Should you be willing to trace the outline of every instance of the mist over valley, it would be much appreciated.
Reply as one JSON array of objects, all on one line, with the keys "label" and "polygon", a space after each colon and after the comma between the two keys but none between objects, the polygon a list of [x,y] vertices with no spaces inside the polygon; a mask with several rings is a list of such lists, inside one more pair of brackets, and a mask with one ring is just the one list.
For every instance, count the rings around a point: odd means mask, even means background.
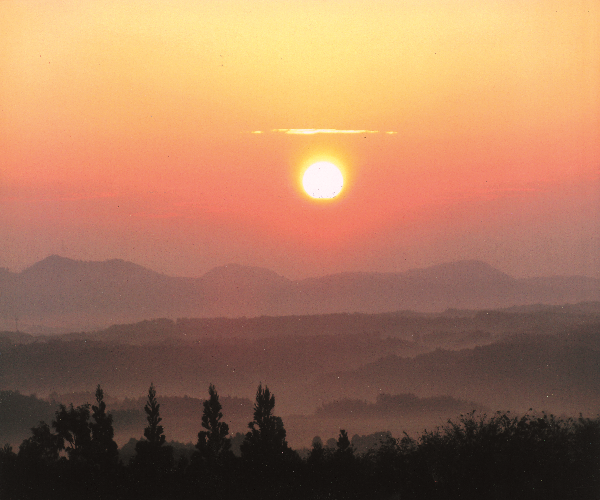
[{"label": "mist over valley", "polygon": [[[266,269],[231,266],[220,267],[199,278],[172,278],[124,261],[80,262],[53,256],[20,273],[0,273],[0,300],[5,328],[0,334],[0,435],[2,468],[16,462],[27,475],[28,450],[58,450],[51,440],[62,439],[61,425],[71,429],[93,409],[96,420],[100,401],[110,416],[113,469],[125,473],[118,481],[94,488],[123,488],[123,499],[138,495],[143,456],[160,408],[161,452],[169,460],[162,480],[154,480],[161,495],[177,496],[177,487],[195,491],[195,474],[212,474],[210,465],[199,466],[207,412],[216,403],[225,432],[220,438],[231,454],[218,474],[231,475],[229,483],[210,486],[215,494],[234,495],[256,479],[248,455],[260,404],[270,401],[279,417],[272,416],[283,438],[275,467],[289,467],[288,482],[303,482],[302,474],[309,474],[308,488],[336,489],[340,498],[351,498],[348,488],[353,482],[367,494],[410,488],[414,480],[416,499],[426,494],[425,485],[438,483],[426,472],[437,459],[440,472],[455,462],[447,450],[459,444],[468,429],[477,429],[483,439],[490,432],[508,432],[527,442],[544,442],[549,451],[520,445],[516,460],[547,460],[547,466],[523,466],[523,478],[542,477],[551,486],[554,468],[570,467],[569,479],[556,484],[575,484],[579,473],[587,482],[600,410],[600,308],[598,280],[581,277],[515,279],[479,261],[464,261],[396,274],[350,273],[293,282]],[[55,456],[48,470],[77,464],[77,441],[65,450],[69,460]],[[389,469],[398,460],[408,460],[402,479]],[[337,474],[338,480],[319,485],[318,475]],[[557,452],[565,435],[569,437],[568,451]],[[85,423],[94,441],[98,423]],[[20,488],[18,481],[4,480],[3,488]],[[155,471],[160,461],[157,454],[148,471]],[[385,486],[377,476],[387,477],[394,486]],[[476,453],[487,453],[488,445],[478,445]],[[271,391],[268,400],[260,400],[263,389]],[[57,472],[46,483],[58,481],[63,473]],[[502,446],[513,446],[512,441],[499,437]],[[496,474],[504,474],[491,455]],[[220,398],[206,395],[217,388]],[[456,477],[452,467],[443,475]],[[47,424],[61,432],[53,435]],[[344,467],[341,477],[334,467]]]},{"label": "mist over valley", "polygon": [[160,392],[167,437],[183,442],[193,441],[200,423],[201,407],[209,383],[215,384],[223,398],[224,415],[233,433],[245,432],[252,410],[252,398],[258,384],[267,384],[277,397],[277,407],[284,420],[292,447],[308,447],[313,436],[332,437],[341,426],[358,435],[382,431],[415,433],[444,423],[447,419],[474,410],[487,413],[499,410],[547,412],[563,415],[596,415],[600,408],[600,302],[589,302],[557,306],[516,306],[500,310],[449,310],[439,313],[396,312],[386,313],[345,313],[299,316],[264,316],[249,318],[201,318],[159,319],[116,325],[98,331],[43,335],[7,331],[0,333],[0,388],[3,392],[1,421],[10,411],[9,394],[22,394],[20,405],[32,405],[24,418],[0,427],[0,439],[17,444],[39,419],[48,418],[51,402],[82,404],[93,400],[93,388],[100,383],[106,392],[110,411],[114,411],[116,436],[122,445],[131,437],[139,437],[143,426],[142,397],[151,381]]}]

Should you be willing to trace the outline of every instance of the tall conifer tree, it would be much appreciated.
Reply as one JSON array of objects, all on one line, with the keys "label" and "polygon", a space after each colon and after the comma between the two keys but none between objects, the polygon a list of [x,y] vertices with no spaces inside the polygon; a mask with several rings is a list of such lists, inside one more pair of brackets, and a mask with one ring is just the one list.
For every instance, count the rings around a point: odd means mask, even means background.
[{"label": "tall conifer tree", "polygon": [[134,463],[148,472],[159,473],[167,472],[173,468],[173,448],[170,446],[163,446],[166,440],[163,427],[160,423],[162,419],[160,416],[160,405],[156,398],[156,391],[152,383],[151,383],[148,393],[148,398],[144,409],[147,415],[147,420],[148,424],[144,431],[145,440],[140,440],[136,445],[136,455],[134,458]]},{"label": "tall conifer tree", "polygon": [[275,397],[270,392],[267,386],[263,389],[261,383],[257,389],[256,400],[254,407],[254,420],[249,423],[250,432],[247,433],[244,441],[241,446],[242,457],[264,463],[279,459],[285,458],[290,452],[286,439],[286,432],[281,418],[273,415],[273,411],[275,404]]},{"label": "tall conifer tree", "polygon": [[228,453],[231,447],[230,441],[227,437],[229,433],[229,428],[227,423],[220,421],[223,418],[222,409],[217,392],[213,384],[209,384],[209,399],[203,402],[204,409],[202,419],[202,427],[207,430],[198,432],[198,440],[196,447],[198,450],[199,458],[210,463],[214,463],[222,460]]},{"label": "tall conifer tree", "polygon": [[97,405],[92,405],[92,419],[95,421],[90,424],[92,435],[92,445],[94,460],[102,466],[108,468],[118,463],[118,447],[114,439],[113,416],[106,413],[106,404],[104,401],[104,392],[98,384],[95,395]]},{"label": "tall conifer tree", "polygon": [[163,445],[165,441],[164,428],[160,423],[162,419],[159,414],[160,406],[156,398],[156,391],[152,382],[148,392],[148,399],[144,409],[147,415],[148,426],[144,429],[144,435],[148,441],[152,446],[159,447]]}]

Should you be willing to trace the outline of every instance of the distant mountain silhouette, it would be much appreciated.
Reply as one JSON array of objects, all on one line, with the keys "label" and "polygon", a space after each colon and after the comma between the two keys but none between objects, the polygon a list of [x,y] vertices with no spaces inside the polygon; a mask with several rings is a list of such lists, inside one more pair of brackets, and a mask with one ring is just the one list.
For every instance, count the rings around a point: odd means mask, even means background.
[{"label": "distant mountain silhouette", "polygon": [[0,318],[14,327],[13,318],[18,317],[21,325],[33,324],[51,327],[85,329],[137,319],[175,314],[189,310],[189,298],[197,298],[196,281],[183,278],[175,278],[160,274],[135,264],[121,260],[110,260],[102,262],[77,261],[53,255],[18,273],[4,273],[0,275]]},{"label": "distant mountain silhouette", "polygon": [[267,269],[233,264],[216,268],[199,278],[171,277],[122,260],[98,262],[77,261],[53,255],[18,273],[1,270],[0,275],[0,329],[13,329],[17,317],[23,331],[41,332],[45,329],[86,330],[158,317],[241,317],[319,314],[346,312],[376,313],[403,310],[438,312],[449,308],[464,309],[490,309],[541,303],[546,304],[560,304],[600,300],[600,280],[586,277],[561,277],[516,279],[480,261],[461,261],[398,273],[343,273],[297,281],[292,281]]},{"label": "distant mountain silhouette", "polygon": [[598,342],[598,322],[588,327],[583,327],[571,333],[557,336],[543,335],[520,335],[491,344],[458,351],[436,350],[410,358],[391,355],[365,365],[356,370],[331,373],[312,383],[320,389],[323,399],[366,398],[371,396],[373,387],[384,393],[398,394],[412,392],[424,396],[443,394],[462,400],[474,400],[493,408],[511,407],[525,411],[529,408],[550,408],[554,411],[596,413],[600,397],[600,352],[597,348]]}]

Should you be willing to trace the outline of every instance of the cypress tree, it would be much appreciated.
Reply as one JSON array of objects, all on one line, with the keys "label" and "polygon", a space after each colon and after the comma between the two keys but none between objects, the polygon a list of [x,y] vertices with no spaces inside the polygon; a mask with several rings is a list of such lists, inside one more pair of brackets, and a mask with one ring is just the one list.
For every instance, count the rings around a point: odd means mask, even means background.
[{"label": "cypress tree", "polygon": [[156,391],[152,382],[148,394],[148,399],[144,409],[147,415],[148,426],[144,429],[144,435],[151,445],[158,448],[164,444],[166,439],[164,433],[164,428],[160,423],[162,419],[159,414],[160,406],[156,398]]},{"label": "cypress tree", "polygon": [[285,458],[290,452],[286,439],[286,432],[281,418],[273,415],[273,411],[275,404],[275,397],[270,392],[267,386],[263,389],[260,383],[256,395],[256,401],[254,407],[254,420],[248,424],[250,429],[246,436],[244,441],[241,446],[242,457],[261,463],[266,463]]},{"label": "cypress tree", "polygon": [[160,405],[156,398],[156,391],[152,383],[151,383],[148,393],[148,398],[144,408],[147,415],[147,420],[148,424],[144,430],[144,436],[147,440],[140,440],[136,445],[136,455],[134,458],[134,466],[144,469],[148,472],[160,475],[171,470],[173,466],[173,449],[169,446],[163,446],[166,440],[163,427],[160,423],[162,419],[160,416]]},{"label": "cypress tree", "polygon": [[104,401],[104,392],[98,384],[95,395],[97,404],[92,406],[92,417],[94,421],[90,424],[92,435],[92,446],[94,461],[99,464],[102,468],[108,469],[114,466],[118,463],[118,447],[114,439],[113,416],[106,413],[106,404]]},{"label": "cypress tree", "polygon": [[222,409],[217,392],[213,384],[209,384],[209,399],[203,402],[202,428],[207,429],[198,433],[198,441],[196,445],[198,452],[198,458],[209,463],[221,462],[230,452],[231,445],[230,441],[227,437],[229,433],[229,428],[227,423],[220,421],[223,418]]}]

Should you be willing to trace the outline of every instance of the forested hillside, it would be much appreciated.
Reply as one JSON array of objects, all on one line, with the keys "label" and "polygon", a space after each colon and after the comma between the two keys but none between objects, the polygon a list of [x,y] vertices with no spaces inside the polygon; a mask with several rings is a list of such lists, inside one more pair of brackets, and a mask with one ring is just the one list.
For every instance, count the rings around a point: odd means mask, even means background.
[{"label": "forested hillside", "polygon": [[[415,432],[474,409],[526,411],[530,408],[571,416],[594,415],[600,411],[600,324],[594,304],[564,307],[536,307],[505,311],[453,311],[432,315],[410,314],[298,316],[280,318],[169,320],[146,321],[130,325],[117,325],[104,331],[43,337],[9,334],[0,337],[2,362],[0,366],[0,390],[34,394],[46,399],[81,404],[90,400],[89,388],[100,382],[111,402],[122,401],[114,407],[119,443],[140,435],[122,422],[139,422],[134,405],[124,406],[122,400],[138,401],[150,380],[165,394],[165,419],[173,430],[173,439],[183,439],[196,424],[187,408],[175,398],[189,398],[188,405],[198,406],[208,383],[218,384],[224,396],[248,402],[257,384],[267,383],[280,394],[279,409],[288,419],[289,440],[297,447],[306,446],[314,434],[331,434],[341,424],[362,435],[382,430]],[[382,396],[397,398],[414,395],[421,410],[411,411],[406,398],[398,411],[389,411],[380,405]],[[248,417],[229,410],[231,428],[241,432]],[[35,422],[27,422],[19,437]]]},{"label": "forested hillside", "polygon": [[[310,450],[303,457],[289,445],[284,420],[275,414],[275,397],[266,386],[258,385],[252,416],[245,433],[231,434],[216,388],[210,384],[208,398],[203,401],[193,445],[167,441],[161,399],[152,383],[144,407],[145,420],[142,439],[131,440],[119,450],[114,438],[114,415],[104,400],[104,392],[98,384],[92,404],[70,405],[59,404],[50,421],[37,423],[15,451],[8,444],[0,449],[0,494],[1,498],[64,499],[76,498],[153,499],[191,499],[200,496],[217,499],[289,499],[316,500],[321,498],[370,499],[408,498],[413,500],[474,498],[595,499],[600,487],[600,418],[559,418],[544,413],[517,415],[499,412],[491,415],[471,412],[451,420],[444,426],[409,437],[395,438],[387,431],[351,438],[345,428],[325,443],[320,436],[315,436]],[[455,405],[450,399],[440,400],[390,396],[381,398],[375,405],[392,412],[400,406],[414,411],[418,406]],[[31,405],[36,398],[26,402],[16,394],[9,394],[18,404]],[[184,401],[188,409],[199,410],[196,401]],[[340,409],[330,405],[320,411],[334,413]]]}]

